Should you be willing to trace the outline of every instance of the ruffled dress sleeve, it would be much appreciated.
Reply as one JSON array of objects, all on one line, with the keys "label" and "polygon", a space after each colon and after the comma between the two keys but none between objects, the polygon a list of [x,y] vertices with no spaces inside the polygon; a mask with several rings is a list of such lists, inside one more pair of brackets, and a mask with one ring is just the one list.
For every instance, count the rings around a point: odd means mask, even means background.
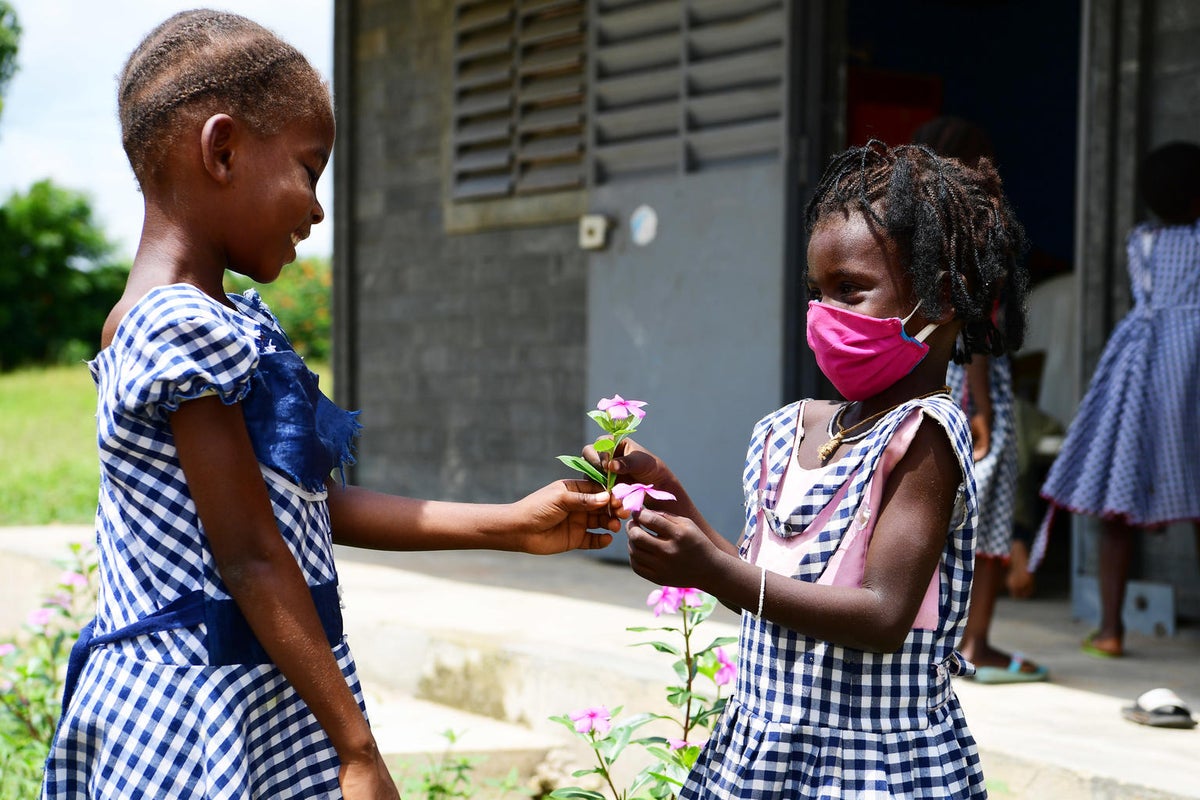
[{"label": "ruffled dress sleeve", "polygon": [[162,422],[184,402],[213,393],[228,405],[241,401],[250,389],[252,375],[260,360],[255,335],[233,322],[220,304],[191,287],[176,285],[153,289],[133,308],[122,322],[114,345],[121,348],[117,400],[124,413],[153,422]]}]

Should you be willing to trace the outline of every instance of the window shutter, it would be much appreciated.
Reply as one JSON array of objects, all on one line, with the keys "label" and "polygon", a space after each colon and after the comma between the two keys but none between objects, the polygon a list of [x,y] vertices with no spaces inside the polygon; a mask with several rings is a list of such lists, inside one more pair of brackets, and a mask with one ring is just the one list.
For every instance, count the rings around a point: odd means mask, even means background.
[{"label": "window shutter", "polygon": [[585,0],[462,0],[455,5],[451,200],[460,201],[494,199],[582,188],[584,180],[585,66]]},{"label": "window shutter", "polygon": [[750,159],[779,157],[783,146],[785,105],[787,13],[786,0],[593,0],[589,21],[591,41],[589,167],[592,180],[598,185],[621,177],[660,172],[689,173]]}]

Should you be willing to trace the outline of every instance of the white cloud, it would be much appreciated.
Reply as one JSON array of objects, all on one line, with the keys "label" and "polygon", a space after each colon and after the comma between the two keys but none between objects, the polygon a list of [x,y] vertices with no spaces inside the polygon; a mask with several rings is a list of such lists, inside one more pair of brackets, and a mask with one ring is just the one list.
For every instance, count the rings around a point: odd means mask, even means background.
[{"label": "white cloud", "polygon": [[[18,52],[19,69],[5,93],[0,120],[0,199],[27,189],[34,181],[46,178],[89,195],[99,223],[130,259],[140,236],[142,201],[121,147],[116,112],[116,78],[128,55],[153,27],[177,11],[208,5],[242,14],[271,29],[306,54],[318,71],[332,80],[333,0],[247,0],[237,3],[178,2],[174,0],[119,0],[103,3],[92,0],[10,0],[23,31]],[[317,190],[327,218],[298,249],[300,257],[332,253],[332,170],[327,170]]]}]

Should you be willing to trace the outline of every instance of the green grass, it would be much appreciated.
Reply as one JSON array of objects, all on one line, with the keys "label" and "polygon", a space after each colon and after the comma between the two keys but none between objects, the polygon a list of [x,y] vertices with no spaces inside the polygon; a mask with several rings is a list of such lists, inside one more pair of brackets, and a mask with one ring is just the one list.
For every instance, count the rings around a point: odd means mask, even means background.
[{"label": "green grass", "polygon": [[[95,389],[86,365],[75,365],[25,370],[0,374],[0,525],[25,525],[53,523],[90,524],[95,512],[98,481],[98,460],[95,439]],[[332,393],[331,370],[324,364],[309,364],[321,377],[322,391]]]}]

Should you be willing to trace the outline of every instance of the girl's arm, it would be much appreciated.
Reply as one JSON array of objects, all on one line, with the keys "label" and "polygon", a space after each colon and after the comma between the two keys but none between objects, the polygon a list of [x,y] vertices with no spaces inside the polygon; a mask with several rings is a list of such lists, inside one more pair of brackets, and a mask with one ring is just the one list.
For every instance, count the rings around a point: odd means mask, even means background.
[{"label": "girl's arm", "polygon": [[595,549],[607,546],[612,538],[610,533],[593,533],[589,529],[619,529],[620,522],[609,512],[609,495],[587,480],[556,481],[511,504],[475,504],[412,499],[340,484],[332,479],[327,482],[329,513],[336,543],[379,550],[487,549],[549,554],[574,549]]},{"label": "girl's arm", "polygon": [[204,397],[183,403],[170,417],[170,425],[185,477],[221,578],[263,647],[313,713],[329,737],[346,770],[358,766],[366,772],[380,768],[382,761],[372,734],[330,648],[303,574],[277,527],[267,490],[252,448],[240,405],[227,406],[217,397]]},{"label": "girl's arm", "polygon": [[966,376],[973,409],[970,419],[970,426],[973,442],[973,461],[980,461],[989,453],[993,420],[993,410],[990,389],[990,379],[989,360],[987,356],[976,354],[965,367]]},{"label": "girl's arm", "polygon": [[[946,433],[937,424],[921,424],[906,453],[889,475],[869,548],[861,587],[847,587],[816,584],[766,572],[763,612],[765,618],[812,637],[865,651],[890,652],[900,647],[907,636],[941,556],[957,490],[963,476]],[[642,511],[628,527],[632,565],[637,573],[658,584],[699,587],[730,606],[757,611],[762,570],[717,546],[689,519],[661,512]]]}]

